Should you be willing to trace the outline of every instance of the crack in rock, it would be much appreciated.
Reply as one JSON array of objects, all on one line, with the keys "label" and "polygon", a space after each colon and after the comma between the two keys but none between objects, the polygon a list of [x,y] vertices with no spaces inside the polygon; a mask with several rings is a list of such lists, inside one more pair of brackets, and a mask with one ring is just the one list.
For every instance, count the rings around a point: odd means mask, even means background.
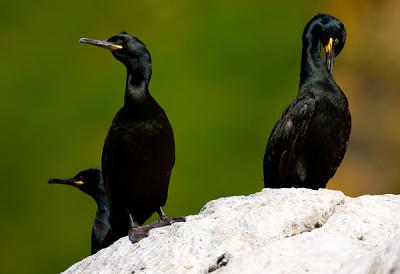
[{"label": "crack in rock", "polygon": [[230,254],[228,253],[223,253],[223,254],[219,256],[214,264],[210,265],[208,269],[208,273],[211,273],[227,265],[230,259]]}]

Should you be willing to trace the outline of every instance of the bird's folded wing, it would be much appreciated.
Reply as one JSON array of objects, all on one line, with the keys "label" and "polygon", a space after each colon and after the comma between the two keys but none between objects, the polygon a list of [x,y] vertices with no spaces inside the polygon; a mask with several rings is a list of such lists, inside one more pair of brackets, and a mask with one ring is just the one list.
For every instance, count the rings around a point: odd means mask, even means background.
[{"label": "bird's folded wing", "polygon": [[279,168],[279,176],[283,178],[287,177],[291,166],[293,165],[296,158],[303,145],[307,132],[309,124],[314,112],[316,102],[314,98],[306,97],[299,97],[286,109],[271,135],[276,141],[280,143],[281,150],[277,153],[280,153]]}]

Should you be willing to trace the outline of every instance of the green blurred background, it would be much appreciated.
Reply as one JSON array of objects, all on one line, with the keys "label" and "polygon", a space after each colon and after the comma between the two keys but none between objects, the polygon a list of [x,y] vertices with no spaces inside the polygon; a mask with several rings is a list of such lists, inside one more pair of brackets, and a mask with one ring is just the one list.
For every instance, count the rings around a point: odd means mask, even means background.
[{"label": "green blurred background", "polygon": [[102,145],[113,116],[122,105],[126,69],[106,51],[77,43],[80,37],[104,39],[123,30],[136,35],[146,43],[153,57],[153,76],[150,87],[152,94],[165,109],[174,128],[177,159],[172,178],[166,210],[172,216],[194,214],[209,200],[224,196],[249,194],[262,189],[262,160],[267,138],[274,123],[284,108],[297,93],[302,31],[308,20],[318,12],[329,12],[341,19],[347,27],[348,38],[346,47],[336,62],[335,78],[348,96],[353,119],[353,128],[348,152],[334,179],[330,181],[328,188],[338,189],[349,195],[399,193],[400,129],[398,125],[400,94],[400,59],[399,40],[400,2],[395,0],[320,1],[245,1],[170,1],[150,0],[144,1],[3,1],[0,12],[1,104],[0,110],[1,178],[3,189],[0,201],[2,221],[0,253],[2,273],[55,273],[61,271],[89,254],[91,225],[95,212],[95,202],[74,188],[47,185],[48,177],[70,177],[82,169],[100,166]]}]

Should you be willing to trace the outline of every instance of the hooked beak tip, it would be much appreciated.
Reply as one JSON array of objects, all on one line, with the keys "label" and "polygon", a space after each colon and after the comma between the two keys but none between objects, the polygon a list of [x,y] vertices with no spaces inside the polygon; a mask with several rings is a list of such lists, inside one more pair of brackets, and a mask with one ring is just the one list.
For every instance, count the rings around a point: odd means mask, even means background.
[{"label": "hooked beak tip", "polygon": [[332,51],[331,53],[327,53],[326,60],[326,62],[327,68],[330,74],[333,75],[333,70],[335,58],[335,55]]}]

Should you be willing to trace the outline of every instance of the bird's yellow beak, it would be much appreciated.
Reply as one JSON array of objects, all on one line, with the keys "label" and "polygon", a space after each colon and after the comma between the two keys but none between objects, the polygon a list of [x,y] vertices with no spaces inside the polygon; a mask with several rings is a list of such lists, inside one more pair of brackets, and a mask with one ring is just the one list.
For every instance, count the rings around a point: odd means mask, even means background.
[{"label": "bird's yellow beak", "polygon": [[82,43],[84,43],[96,46],[108,49],[112,51],[120,49],[124,48],[123,47],[123,46],[111,43],[111,42],[100,40],[91,39],[87,38],[80,38],[79,42]]},{"label": "bird's yellow beak", "polygon": [[333,38],[330,38],[328,43],[325,47],[325,49],[326,53],[331,52],[333,48]]},{"label": "bird's yellow beak", "polygon": [[335,59],[335,54],[333,42],[333,38],[330,38],[327,45],[323,48],[325,48],[326,56],[326,63],[328,70],[332,76],[333,72],[333,67]]}]

